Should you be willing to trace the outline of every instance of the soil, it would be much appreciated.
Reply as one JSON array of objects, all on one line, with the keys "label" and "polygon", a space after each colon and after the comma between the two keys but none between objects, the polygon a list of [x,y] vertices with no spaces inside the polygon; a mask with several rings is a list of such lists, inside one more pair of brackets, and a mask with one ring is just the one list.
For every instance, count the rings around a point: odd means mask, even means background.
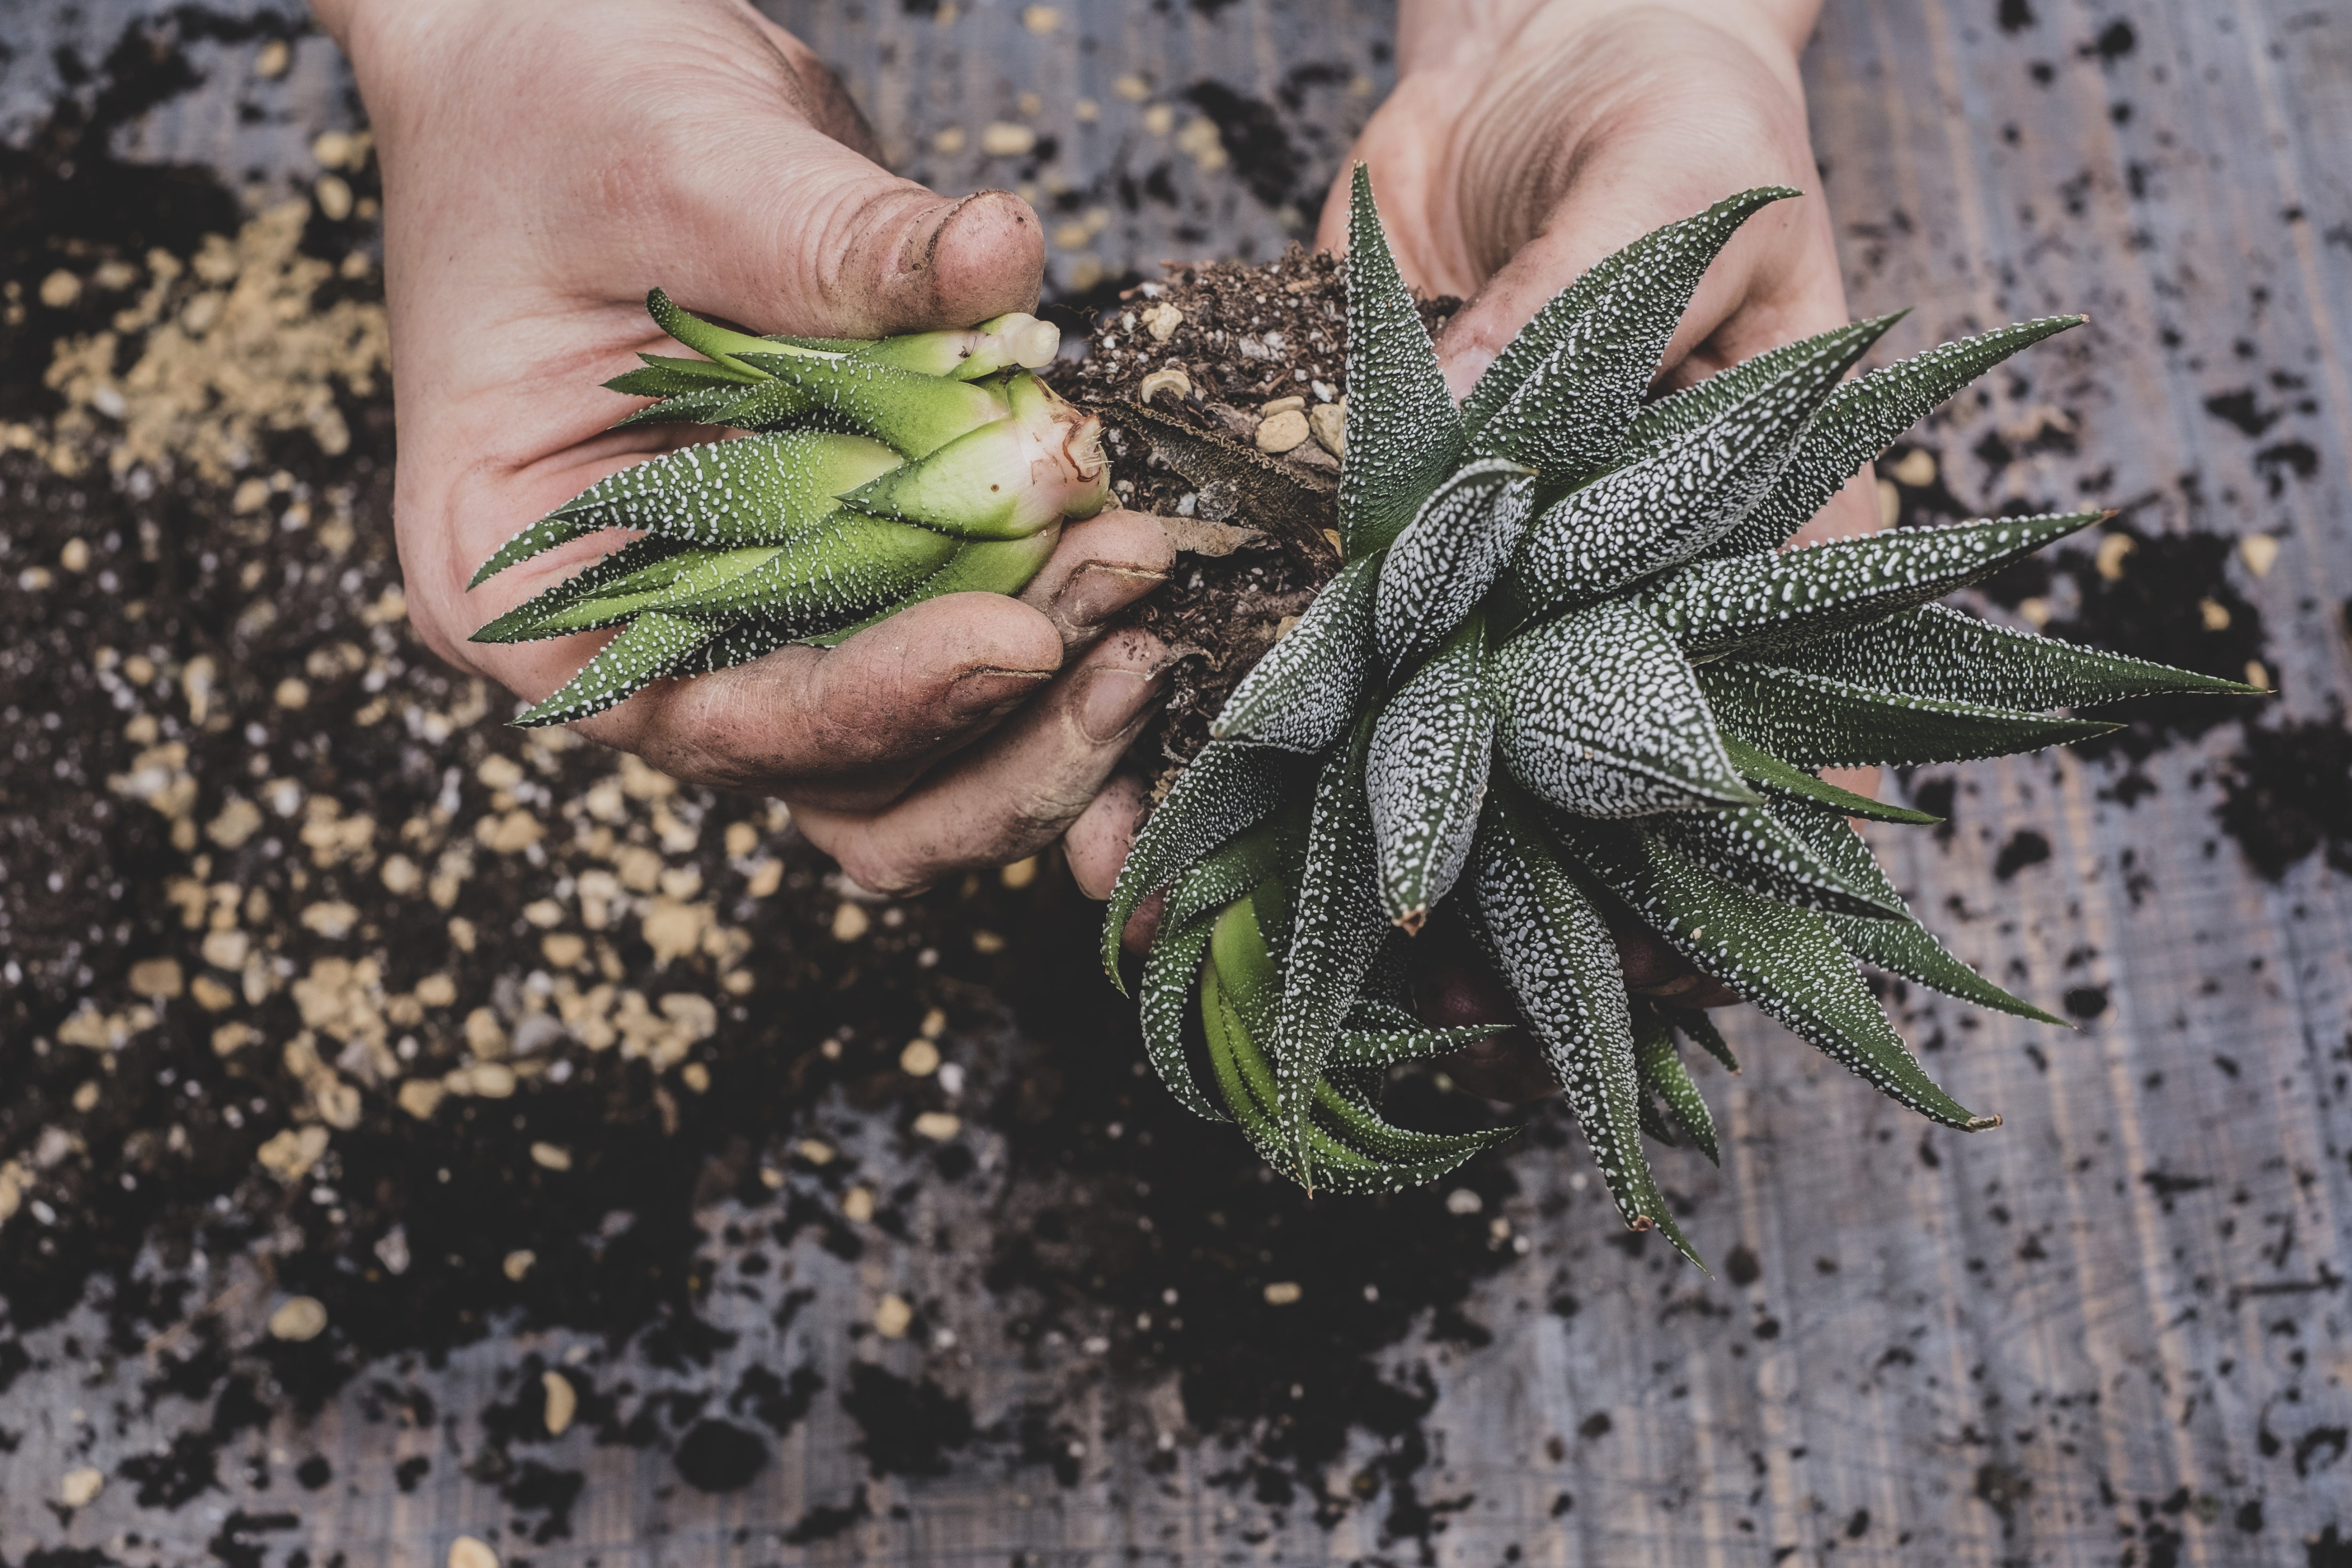
[{"label": "soil", "polygon": [[[1187,1442],[1217,1446],[1219,1485],[1326,1515],[1372,1508],[1391,1537],[1426,1539],[1445,1517],[1417,1492],[1430,1383],[1391,1364],[1408,1335],[1477,1343],[1462,1302],[1517,1253],[1433,1191],[1343,1206],[1271,1185],[1245,1147],[1143,1082],[1132,1010],[1093,967],[1095,906],[1045,862],[886,904],[846,892],[772,805],[694,789],[561,735],[508,729],[506,698],[440,668],[406,627],[390,529],[390,389],[365,348],[380,315],[373,165],[362,144],[335,168],[350,204],[257,213],[200,170],[133,169],[105,153],[116,127],[187,83],[176,49],[216,25],[194,14],[136,28],[105,61],[94,114],[68,104],[24,153],[0,150],[10,308],[0,320],[1,716],[12,739],[0,783],[0,1391],[62,1354],[119,1364],[122,1417],[152,1423],[157,1448],[121,1462],[108,1485],[166,1513],[238,1490],[421,1489],[454,1462],[509,1505],[514,1545],[567,1535],[583,1477],[546,1463],[546,1373],[561,1370],[596,1442],[666,1449],[691,1488],[741,1487],[820,1400],[839,1402],[873,1474],[935,1475],[984,1459],[1078,1482],[1056,1407],[975,1412],[951,1354],[920,1354],[911,1376],[856,1362],[841,1343],[721,1383],[712,1295],[764,1297],[782,1322],[810,1299],[774,1277],[797,1244],[848,1259],[951,1249],[985,1281],[963,1313],[1034,1355],[1099,1333],[1116,1387],[1181,1383]],[[1150,623],[1200,652],[1159,749],[1180,755],[1251,656],[1330,570],[1321,517],[1266,516],[1150,465],[1121,434],[1136,501],[1253,535],[1174,583]],[[1292,256],[1268,270],[1194,267],[1160,286],[1196,323],[1171,343],[1203,395],[1154,409],[1212,437],[1286,387],[1337,382],[1341,343],[1329,263]],[[267,1448],[357,1383],[369,1420],[478,1433],[460,1456],[341,1476],[321,1455],[273,1464]],[[188,324],[242,286],[290,329],[340,333],[341,355],[278,367],[252,398],[178,372],[218,345]],[[575,1363],[523,1353],[479,1409],[439,1408],[426,1370],[457,1348],[560,1328],[596,1347]],[[215,1535],[224,1560],[256,1561],[294,1514],[236,1510]],[[1484,1108],[1421,1080],[1400,1088],[1404,1114],[1423,1126],[1478,1124]],[[1286,348],[1231,375],[1199,333],[1272,329]],[[1131,390],[1136,361],[1105,347],[1071,382],[1089,398]],[[954,1236],[916,1230],[911,1217],[942,1193],[994,1218]],[[790,1538],[824,1540],[867,1515],[863,1492],[815,1505]],[[1371,1433],[1377,1458],[1337,1496],[1324,1487],[1351,1433]],[[1490,1161],[1457,1183],[1493,1213],[1513,1181]],[[127,397],[143,363],[182,400],[151,406]],[[918,1076],[900,1064],[909,1040],[935,1039],[946,1064]],[[921,1343],[951,1307],[919,1301],[909,1334]],[[58,1332],[80,1307],[94,1309],[102,1343]],[[1312,1313],[1266,1300],[1274,1281],[1297,1284]],[[1288,457],[1309,494],[1334,465]]]},{"label": "soil", "polygon": [[[1173,581],[1141,605],[1137,622],[1190,655],[1176,674],[1166,715],[1139,739],[1137,759],[1163,779],[1206,742],[1209,724],[1233,688],[1339,566],[1335,500],[1339,462],[1334,446],[1311,434],[1277,453],[1261,451],[1259,430],[1296,399],[1298,413],[1344,409],[1345,291],[1337,260],[1297,246],[1264,267],[1219,262],[1171,267],[1167,277],[1127,290],[1098,319],[1086,356],[1064,380],[1067,393],[1103,411],[1120,504],[1163,516],[1184,555]],[[1449,296],[1422,302],[1423,319],[1434,332],[1460,304]]]}]

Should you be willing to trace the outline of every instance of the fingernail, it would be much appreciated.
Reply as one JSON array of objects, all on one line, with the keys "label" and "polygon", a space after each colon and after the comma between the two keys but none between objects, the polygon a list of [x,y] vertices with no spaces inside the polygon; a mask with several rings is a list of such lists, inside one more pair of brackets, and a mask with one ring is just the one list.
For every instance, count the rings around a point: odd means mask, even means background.
[{"label": "fingernail", "polygon": [[953,683],[948,695],[946,707],[956,719],[966,722],[992,716],[1020,703],[1053,678],[1054,672],[982,668],[967,672]]},{"label": "fingernail", "polygon": [[1051,618],[1072,631],[1088,630],[1099,625],[1129,604],[1145,591],[1167,580],[1166,574],[1106,561],[1087,562],[1058,591],[1052,602]]},{"label": "fingernail", "polygon": [[1080,732],[1099,744],[1117,739],[1141,716],[1158,694],[1165,666],[1159,670],[1146,671],[1108,667],[1087,672],[1075,708]]}]

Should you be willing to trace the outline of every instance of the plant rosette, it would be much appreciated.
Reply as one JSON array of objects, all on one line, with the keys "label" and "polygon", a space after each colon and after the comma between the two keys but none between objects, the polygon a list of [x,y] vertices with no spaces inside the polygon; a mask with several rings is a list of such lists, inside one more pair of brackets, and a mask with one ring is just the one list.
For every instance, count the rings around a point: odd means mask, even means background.
[{"label": "plant rosette", "polygon": [[1370,1193],[1435,1180],[1515,1130],[1440,1134],[1395,1125],[1381,1111],[1390,1069],[1463,1049],[1504,1027],[1431,1028],[1412,1010],[1414,940],[1434,920],[1458,922],[1499,981],[1562,1091],[1625,1223],[1660,1230],[1696,1261],[1651,1172],[1644,1138],[1718,1153],[1695,1059],[1737,1067],[1706,1013],[1627,990],[1610,920],[1646,924],[1686,960],[1901,1103],[1955,1129],[1993,1127],[1929,1080],[1871,995],[1864,966],[2037,1022],[2060,1022],[1974,973],[1916,921],[1850,821],[1934,822],[1824,782],[1822,768],[1953,762],[2041,748],[2115,727],[2054,712],[2154,693],[2249,694],[2256,688],[2000,627],[1936,601],[2104,516],[2005,517],[1781,547],[1847,480],[1921,417],[2006,357],[2083,319],[2059,316],[1999,329],[1847,379],[1896,316],[1859,322],[1765,353],[1670,396],[1648,396],[1665,347],[1707,266],[1748,216],[1794,191],[1745,192],[1608,256],[1543,308],[1456,404],[1358,166],[1344,264],[1344,397],[1336,486],[1137,399],[1082,409],[1040,382],[1058,335],[1028,316],[879,342],[750,337],[700,322],[654,294],[654,319],[701,359],[652,357],[612,388],[655,400],[628,421],[684,420],[755,433],[667,455],[614,476],[517,536],[477,578],[601,528],[643,535],[484,629],[485,641],[624,628],[568,685],[518,722],[563,723],[619,701],[649,681],[748,660],[790,642],[830,643],[916,599],[965,588],[1016,592],[1045,560],[1063,519],[1092,515],[1111,495],[1100,417],[1284,541],[1320,584],[1294,623],[1232,686],[1143,827],[1109,901],[1101,956],[1123,988],[1121,934],[1147,896],[1165,895],[1137,986],[1146,1055],[1172,1095],[1200,1115],[1234,1124],[1271,1167],[1317,1191]]}]

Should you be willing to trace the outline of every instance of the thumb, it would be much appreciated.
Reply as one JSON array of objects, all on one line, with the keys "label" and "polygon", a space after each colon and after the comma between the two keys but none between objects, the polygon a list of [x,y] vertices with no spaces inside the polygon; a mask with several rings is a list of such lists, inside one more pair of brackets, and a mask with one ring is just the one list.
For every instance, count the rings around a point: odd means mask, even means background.
[{"label": "thumb", "polygon": [[998,190],[951,200],[887,171],[798,118],[780,117],[770,108],[773,122],[759,136],[734,135],[721,158],[698,167],[685,223],[664,237],[680,302],[761,330],[854,338],[964,326],[1036,304],[1045,259],[1042,225],[1025,200]]}]

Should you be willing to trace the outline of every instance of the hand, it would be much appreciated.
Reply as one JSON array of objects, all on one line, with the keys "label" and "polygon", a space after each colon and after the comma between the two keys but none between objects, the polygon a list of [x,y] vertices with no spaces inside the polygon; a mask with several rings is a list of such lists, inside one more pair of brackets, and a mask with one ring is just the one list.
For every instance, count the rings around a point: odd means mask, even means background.
[{"label": "hand", "polygon": [[[1605,255],[1739,190],[1769,184],[1818,189],[1797,60],[1819,0],[1402,0],[1397,89],[1369,122],[1349,160],[1369,162],[1391,242],[1408,282],[1468,301],[1440,336],[1439,357],[1458,396],[1543,304]],[[1849,316],[1825,203],[1814,194],[1767,207],[1746,225],[1706,274],[1664,359],[1662,384],[1684,386],[1764,350],[1847,322]],[[1416,978],[1424,1015],[1443,1024],[1513,1017],[1501,984],[1463,952],[1434,951]],[[1515,1030],[1446,1061],[1457,1082],[1493,1098],[1522,1101],[1554,1089],[1531,1044]],[[1688,1006],[1735,1002],[1727,988],[1698,976],[1652,932],[1620,930],[1620,956],[1632,989]],[[1872,530],[1878,526],[1872,477],[1865,470],[1798,536],[1804,540]],[[1323,210],[1318,243],[1344,248],[1349,214],[1345,172]],[[1874,786],[1874,771],[1840,780],[1857,789]]]},{"label": "hand", "polygon": [[[1028,204],[1001,191],[951,202],[877,166],[873,134],[832,76],[803,46],[738,0],[315,0],[321,18],[352,55],[382,154],[399,449],[395,518],[413,624],[440,656],[533,700],[554,690],[593,653],[602,634],[499,647],[468,643],[473,630],[619,542],[604,535],[536,559],[467,593],[471,570],[517,529],[607,474],[705,432],[606,428],[630,406],[597,385],[666,342],[642,312],[647,287],[663,285],[689,308],[763,330],[859,337],[967,324],[1034,304],[1043,270],[1043,235]],[[693,782],[782,795],[810,838],[869,889],[910,892],[952,871],[1033,854],[1079,819],[1150,706],[1168,653],[1150,638],[1102,635],[1116,613],[1165,578],[1171,556],[1156,523],[1114,512],[1069,529],[1046,569],[1020,600],[969,593],[925,602],[825,652],[798,647],[696,680],[663,683],[575,728]]]},{"label": "hand", "polygon": [[[1810,140],[1797,58],[1820,0],[1401,0],[1398,88],[1368,123],[1349,160],[1369,163],[1390,240],[1407,280],[1428,294],[1454,294],[1468,301],[1439,338],[1439,357],[1458,396],[1540,307],[1597,261],[1642,235],[1746,188],[1784,183],[1809,194],[1769,206],[1748,222],[1706,274],[1664,359],[1662,384],[1682,387],[1762,351],[1845,323],[1850,317]],[[1833,537],[1877,527],[1873,480],[1865,471],[1799,538]],[[1318,244],[1344,249],[1349,214],[1344,169],[1322,213]]]}]

